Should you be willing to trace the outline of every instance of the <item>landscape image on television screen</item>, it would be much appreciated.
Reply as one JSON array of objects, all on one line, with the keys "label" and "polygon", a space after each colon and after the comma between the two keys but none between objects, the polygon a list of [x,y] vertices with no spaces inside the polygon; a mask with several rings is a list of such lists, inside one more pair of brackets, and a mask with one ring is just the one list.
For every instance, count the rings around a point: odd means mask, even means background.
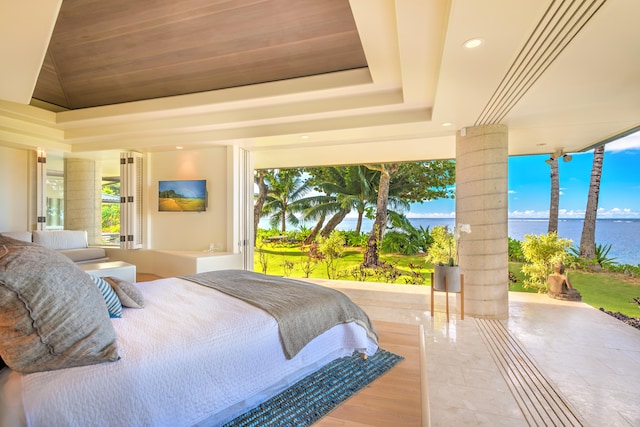
[{"label": "landscape image on television screen", "polygon": [[173,180],[171,181],[159,181],[159,211],[180,212],[198,212],[205,211],[207,206],[207,199],[206,180]]}]

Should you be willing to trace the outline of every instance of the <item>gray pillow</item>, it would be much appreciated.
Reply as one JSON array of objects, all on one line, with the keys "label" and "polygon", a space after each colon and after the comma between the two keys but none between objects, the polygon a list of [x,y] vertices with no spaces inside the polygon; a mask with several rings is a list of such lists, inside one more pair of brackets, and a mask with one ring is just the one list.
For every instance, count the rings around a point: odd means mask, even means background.
[{"label": "gray pillow", "polygon": [[24,373],[52,370],[118,360],[115,331],[112,324],[102,295],[89,276],[81,270],[68,258],[42,246],[0,236],[0,356],[11,369]]},{"label": "gray pillow", "polygon": [[121,302],[122,306],[130,308],[143,308],[145,304],[143,296],[139,289],[135,285],[116,277],[104,277],[103,279],[112,287]]}]

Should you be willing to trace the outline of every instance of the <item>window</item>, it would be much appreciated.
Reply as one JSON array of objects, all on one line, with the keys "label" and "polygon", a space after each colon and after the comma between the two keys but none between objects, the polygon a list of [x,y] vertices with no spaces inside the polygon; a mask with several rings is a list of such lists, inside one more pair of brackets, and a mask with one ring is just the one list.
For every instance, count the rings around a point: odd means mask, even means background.
[{"label": "window", "polygon": [[101,217],[102,241],[102,245],[119,245],[120,239],[120,176],[114,177],[102,177],[102,186]]}]

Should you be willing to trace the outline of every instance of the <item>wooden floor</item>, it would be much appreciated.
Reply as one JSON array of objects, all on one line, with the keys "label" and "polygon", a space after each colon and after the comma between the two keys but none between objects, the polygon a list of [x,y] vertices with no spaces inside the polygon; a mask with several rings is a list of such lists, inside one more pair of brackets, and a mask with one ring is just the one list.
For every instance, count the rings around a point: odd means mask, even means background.
[{"label": "wooden floor", "polygon": [[379,342],[381,347],[396,354],[402,355],[405,359],[380,378],[341,405],[318,422],[316,426],[326,427],[339,426],[422,426],[421,403],[422,399],[421,388],[420,353],[420,326],[407,324],[373,321],[379,333]]},{"label": "wooden floor", "polygon": [[[345,427],[386,426],[423,426],[422,411],[420,333],[420,327],[416,325],[378,321],[373,320],[378,332],[380,347],[404,357],[395,367],[354,396],[349,399],[314,425],[321,427],[329,427],[340,426]],[[137,273],[137,281],[148,281],[160,278],[152,274]]]}]

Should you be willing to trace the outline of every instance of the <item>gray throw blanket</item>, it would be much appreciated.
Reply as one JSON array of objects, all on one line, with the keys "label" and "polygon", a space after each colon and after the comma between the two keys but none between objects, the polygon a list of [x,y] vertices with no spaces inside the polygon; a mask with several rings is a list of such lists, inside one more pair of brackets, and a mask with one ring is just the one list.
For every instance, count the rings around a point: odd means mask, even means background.
[{"label": "gray throw blanket", "polygon": [[377,341],[377,334],[367,314],[340,291],[305,282],[242,270],[223,270],[194,274],[180,278],[216,289],[228,295],[238,298],[267,312],[278,321],[280,337],[286,357],[291,359],[309,342],[335,325],[353,321],[365,328],[369,337]]}]

